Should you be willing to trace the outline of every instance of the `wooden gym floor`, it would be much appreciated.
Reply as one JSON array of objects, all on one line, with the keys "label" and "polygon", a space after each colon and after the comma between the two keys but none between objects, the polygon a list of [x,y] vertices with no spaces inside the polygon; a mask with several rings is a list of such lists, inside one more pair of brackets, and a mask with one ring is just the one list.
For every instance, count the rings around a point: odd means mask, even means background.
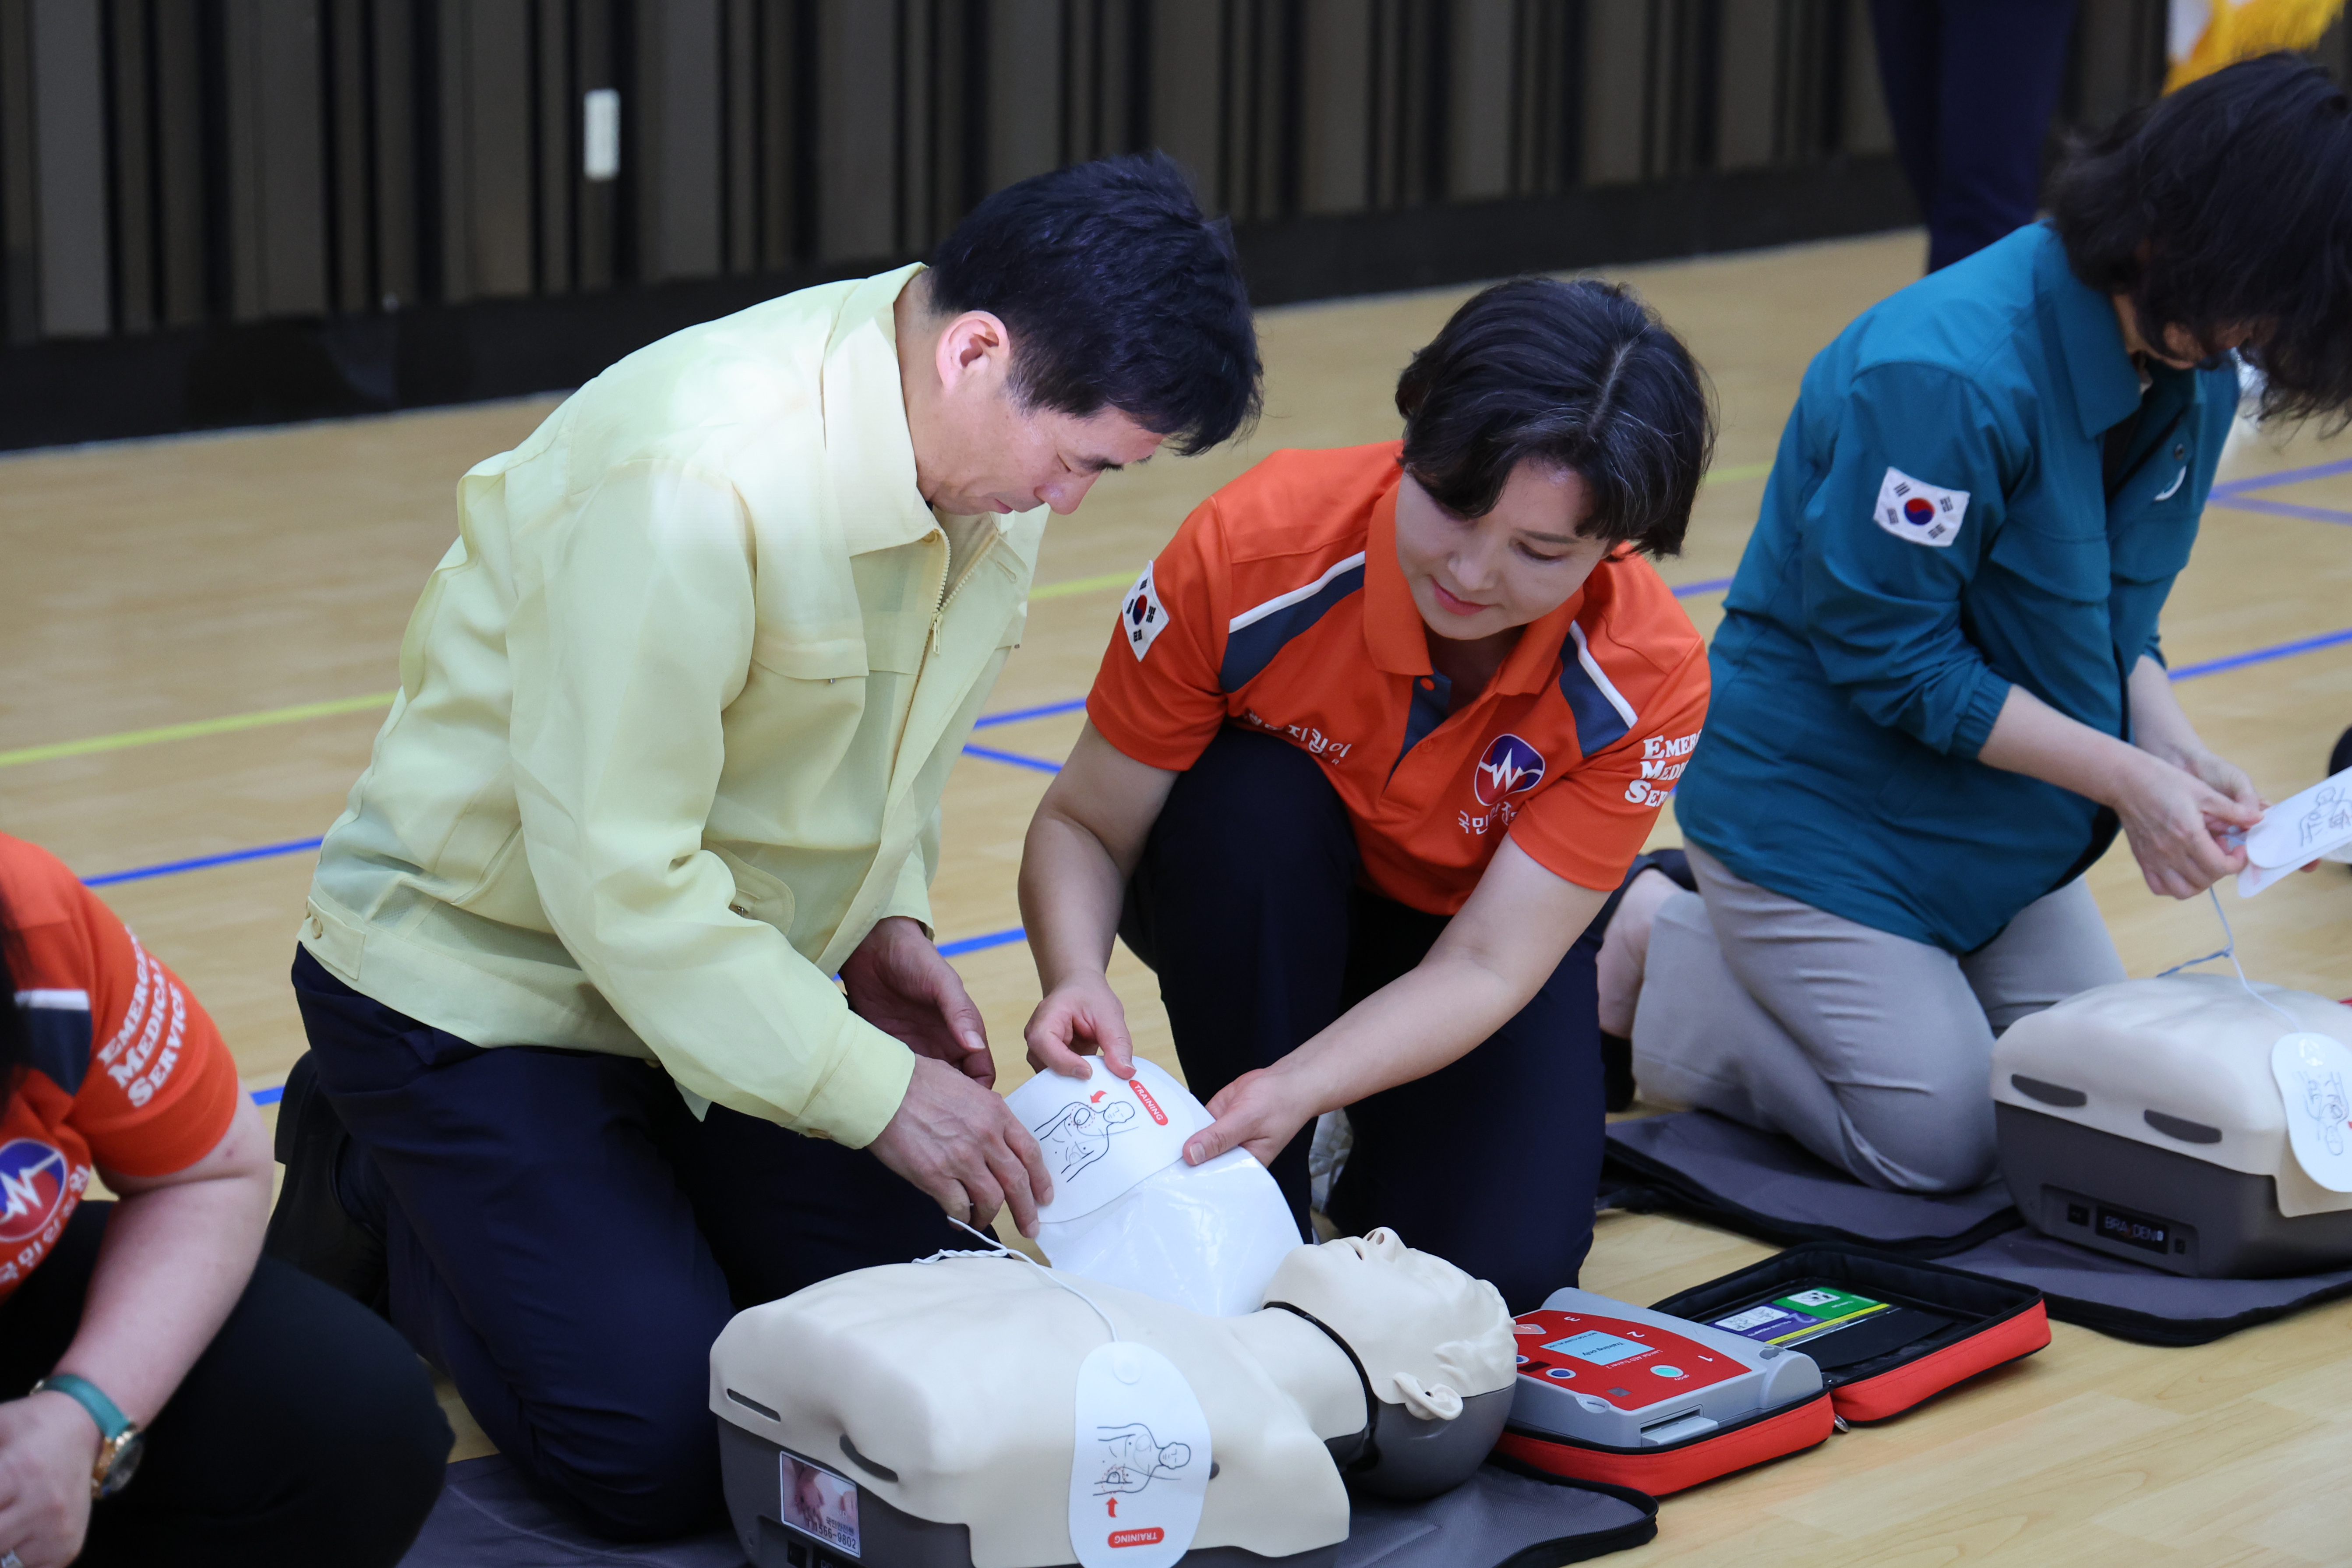
[{"label": "wooden gym floor", "polygon": [[[416,593],[453,534],[452,486],[465,468],[519,441],[555,403],[548,398],[373,419],[0,458],[0,829],[42,843],[106,887],[104,895],[198,992],[229,1037],[249,1086],[267,1099],[303,1047],[286,974],[316,839],[340,810],[394,683],[397,640]],[[2352,1562],[2352,1301],[2196,1348],[2151,1350],[2059,1324],[2051,1348],[1889,1425],[1835,1436],[1821,1449],[1667,1500],[1657,1542],[1615,1561],[1630,1563],[2280,1564]],[[1392,375],[1468,289],[1271,310],[1263,317],[1268,416],[1246,446],[1108,477],[1081,512],[1049,530],[1026,637],[991,703],[994,712],[1054,711],[987,728],[974,742],[1014,760],[971,757],[950,783],[935,912],[988,1022],[1006,1083],[1024,1078],[1019,1030],[1036,995],[1013,898],[1022,833],[1053,763],[1067,752],[1119,591],[1197,500],[1268,450],[1391,438]],[[2275,799],[2315,782],[2352,708],[2352,441],[2254,436],[2233,447],[2197,551],[2165,616],[2166,647],[2190,716]],[[1663,567],[1701,630],[1712,628],[1802,366],[1854,313],[1916,276],[1923,242],[1913,233],[1620,270],[1691,342],[1720,394],[1724,437],[1684,557]],[[2336,997],[2352,994],[2352,877],[2331,866],[2242,905],[2225,890],[2250,973]],[[1643,1302],[1764,1257],[1758,1243],[1669,1217],[1604,1215],[1583,1284]],[[2131,972],[2145,975],[2220,944],[2210,904],[2154,900],[2119,845],[2093,879]],[[1125,957],[1114,974],[1148,1053],[1176,1068],[1149,974]],[[460,1409],[460,1458],[487,1448]]]}]

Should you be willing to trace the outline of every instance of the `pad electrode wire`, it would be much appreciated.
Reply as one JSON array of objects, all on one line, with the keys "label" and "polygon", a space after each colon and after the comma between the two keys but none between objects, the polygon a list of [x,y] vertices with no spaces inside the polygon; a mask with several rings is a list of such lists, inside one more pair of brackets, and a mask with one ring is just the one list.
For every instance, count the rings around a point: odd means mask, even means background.
[{"label": "pad electrode wire", "polygon": [[2221,958],[2228,958],[2243,988],[2250,996],[2284,1019],[2291,1028],[2300,1029],[2302,1026],[2294,1016],[2253,989],[2235,952],[2234,932],[2218,895],[2218,887],[2209,886],[2208,891],[2225,936],[2225,947],[2213,952],[2175,965],[2160,973],[2158,978],[2168,977],[2185,969]]},{"label": "pad electrode wire", "polygon": [[1076,1296],[1091,1309],[1102,1321],[1113,1343],[1120,1342],[1120,1338],[1109,1315],[1086,1293],[1025,1255],[1004,1245],[1001,1240],[950,1215],[947,1222],[984,1243],[989,1249],[985,1254],[943,1249],[918,1261],[929,1264],[951,1257],[1000,1256],[1017,1259],[1037,1272],[1050,1283]]}]

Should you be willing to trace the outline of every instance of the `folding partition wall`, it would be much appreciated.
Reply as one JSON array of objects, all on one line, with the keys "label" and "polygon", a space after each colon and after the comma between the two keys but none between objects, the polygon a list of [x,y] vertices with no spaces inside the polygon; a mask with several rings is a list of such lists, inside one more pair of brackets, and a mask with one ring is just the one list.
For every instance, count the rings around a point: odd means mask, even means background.
[{"label": "folding partition wall", "polygon": [[[1862,0],[0,0],[0,447],[401,406],[565,387],[653,336],[794,287],[919,256],[988,190],[1066,162],[1156,145],[1179,158],[1236,229],[1256,296],[1265,303],[1870,230],[1911,221],[1890,152]],[[2151,95],[2162,71],[2163,0],[2084,0],[2067,113],[2094,120]]]}]

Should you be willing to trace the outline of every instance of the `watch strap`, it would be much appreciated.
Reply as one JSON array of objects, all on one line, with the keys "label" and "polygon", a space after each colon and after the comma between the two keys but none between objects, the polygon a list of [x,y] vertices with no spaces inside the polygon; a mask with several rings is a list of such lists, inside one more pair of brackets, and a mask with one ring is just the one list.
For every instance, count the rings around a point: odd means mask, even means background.
[{"label": "watch strap", "polygon": [[103,1437],[110,1441],[118,1439],[132,1429],[132,1424],[115,1404],[96,1385],[85,1378],[70,1373],[54,1373],[36,1383],[27,1393],[55,1392],[65,1394],[82,1405],[98,1426]]}]

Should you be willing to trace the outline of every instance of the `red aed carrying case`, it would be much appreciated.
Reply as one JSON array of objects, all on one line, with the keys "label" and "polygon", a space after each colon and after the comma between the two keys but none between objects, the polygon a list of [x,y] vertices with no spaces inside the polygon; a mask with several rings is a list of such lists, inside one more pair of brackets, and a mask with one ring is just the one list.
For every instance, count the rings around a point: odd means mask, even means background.
[{"label": "red aed carrying case", "polygon": [[1822,1388],[1680,1439],[1634,1447],[1612,1447],[1511,1425],[1496,1446],[1497,1456],[1547,1472],[1663,1496],[1818,1445],[1843,1424],[1886,1420],[1988,1369],[2028,1355],[2050,1342],[2048,1321],[2040,1291],[2025,1287],[1839,1243],[1804,1245],[1657,1302],[1650,1310],[1804,1353],[1821,1368]]},{"label": "red aed carrying case", "polygon": [[2031,1354],[2051,1342],[2042,1294],[2033,1288],[1832,1242],[1803,1245],[1657,1302],[1654,1310],[1708,1323],[1817,1285],[1885,1302],[1894,1311],[1858,1316],[1831,1331],[1808,1336],[1795,1343],[1819,1364],[1837,1416],[1846,1423],[1868,1424],[1897,1415],[1978,1373]]}]

